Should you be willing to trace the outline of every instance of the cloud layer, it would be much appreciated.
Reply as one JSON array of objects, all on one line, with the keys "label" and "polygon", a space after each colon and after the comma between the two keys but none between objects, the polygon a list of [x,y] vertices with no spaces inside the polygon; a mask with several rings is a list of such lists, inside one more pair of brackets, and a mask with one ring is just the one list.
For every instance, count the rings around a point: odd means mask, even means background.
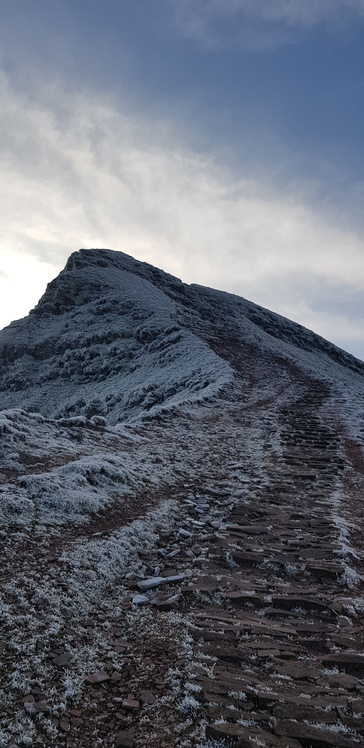
[{"label": "cloud layer", "polygon": [[295,38],[294,31],[311,29],[318,24],[324,24],[330,28],[341,29],[348,16],[356,15],[362,17],[364,13],[364,0],[297,0],[166,0],[172,9],[177,26],[183,34],[197,40],[207,46],[220,46],[226,41],[239,43],[250,48],[273,47],[286,42],[292,42]]},{"label": "cloud layer", "polygon": [[[44,286],[63,266],[69,254],[80,247],[108,247],[125,252],[163,268],[189,282],[195,282],[235,292],[300,322],[364,357],[364,334],[357,307],[350,304],[364,292],[363,238],[339,227],[313,211],[298,195],[277,190],[260,168],[257,178],[234,175],[211,158],[185,147],[181,136],[167,120],[151,121],[110,99],[96,100],[87,91],[71,94],[56,83],[42,89],[42,98],[38,100],[14,90],[4,74],[1,79],[2,116],[0,125],[1,161],[0,197],[2,208],[0,231],[2,264],[0,282],[5,302],[2,311],[1,326],[22,315],[37,301]],[[332,314],[325,313],[325,304],[331,304],[336,301]]]}]

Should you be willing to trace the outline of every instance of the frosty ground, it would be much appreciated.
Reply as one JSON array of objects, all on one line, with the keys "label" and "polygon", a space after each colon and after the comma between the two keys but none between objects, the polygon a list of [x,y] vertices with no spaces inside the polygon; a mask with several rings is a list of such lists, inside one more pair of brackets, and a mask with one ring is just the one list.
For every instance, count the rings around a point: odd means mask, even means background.
[{"label": "frosty ground", "polygon": [[3,553],[1,746],[133,746],[143,748],[231,745],[299,746],[303,745],[354,746],[362,743],[364,699],[362,640],[364,608],[362,596],[363,454],[364,412],[363,364],[299,326],[228,294],[189,286],[118,253],[96,250],[75,254],[31,316],[0,333],[2,404],[0,420],[2,475],[0,489]]}]

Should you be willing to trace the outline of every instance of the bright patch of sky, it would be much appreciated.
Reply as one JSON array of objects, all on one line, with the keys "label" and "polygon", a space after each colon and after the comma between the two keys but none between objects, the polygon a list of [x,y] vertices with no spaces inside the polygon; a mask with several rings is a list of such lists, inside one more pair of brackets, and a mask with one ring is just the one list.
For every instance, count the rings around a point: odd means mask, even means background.
[{"label": "bright patch of sky", "polygon": [[133,0],[3,0],[0,36],[1,97],[0,128],[1,197],[0,242],[0,327],[25,314],[37,301],[47,282],[63,268],[69,254],[82,246],[118,249],[172,272],[184,280],[235,292],[305,325],[364,359],[363,297],[364,293],[363,147],[364,111],[364,0]]}]

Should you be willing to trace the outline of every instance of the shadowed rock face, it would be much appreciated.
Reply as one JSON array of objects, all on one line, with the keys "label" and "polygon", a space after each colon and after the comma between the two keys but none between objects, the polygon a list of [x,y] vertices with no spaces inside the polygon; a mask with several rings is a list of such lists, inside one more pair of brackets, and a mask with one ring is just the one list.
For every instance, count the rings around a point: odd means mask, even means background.
[{"label": "shadowed rock face", "polygon": [[79,250],[72,254],[60,275],[49,284],[43,297],[27,318],[14,322],[0,333],[0,404],[1,408],[18,406],[20,397],[23,406],[53,417],[102,415],[111,423],[148,414],[153,416],[162,409],[212,396],[232,385],[234,378],[233,349],[243,350],[253,346],[271,355],[279,355],[315,370],[325,378],[352,373],[364,376],[364,364],[308,330],[237,296],[194,285],[190,286],[156,268],[118,252],[99,250]]}]

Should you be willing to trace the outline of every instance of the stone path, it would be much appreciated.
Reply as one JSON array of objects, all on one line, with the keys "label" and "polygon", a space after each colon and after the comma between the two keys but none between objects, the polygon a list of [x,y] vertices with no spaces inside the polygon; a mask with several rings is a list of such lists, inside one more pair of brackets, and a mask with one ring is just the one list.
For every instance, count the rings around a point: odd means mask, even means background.
[{"label": "stone path", "polygon": [[[214,738],[231,739],[233,745],[341,747],[362,744],[364,737],[364,689],[363,610],[359,616],[353,608],[351,595],[340,583],[345,573],[347,557],[338,537],[338,529],[330,513],[330,494],[345,463],[338,452],[340,440],[336,432],[318,420],[317,413],[326,394],[323,384],[282,412],[282,455],[267,485],[263,485],[252,502],[248,498],[230,513],[226,527],[213,544],[213,556],[204,569],[210,576],[194,583],[193,587],[208,594],[210,599],[194,614],[196,646],[216,659],[213,678],[201,677],[203,711],[208,723],[206,734]],[[220,597],[219,606],[213,603],[218,593]]]}]

